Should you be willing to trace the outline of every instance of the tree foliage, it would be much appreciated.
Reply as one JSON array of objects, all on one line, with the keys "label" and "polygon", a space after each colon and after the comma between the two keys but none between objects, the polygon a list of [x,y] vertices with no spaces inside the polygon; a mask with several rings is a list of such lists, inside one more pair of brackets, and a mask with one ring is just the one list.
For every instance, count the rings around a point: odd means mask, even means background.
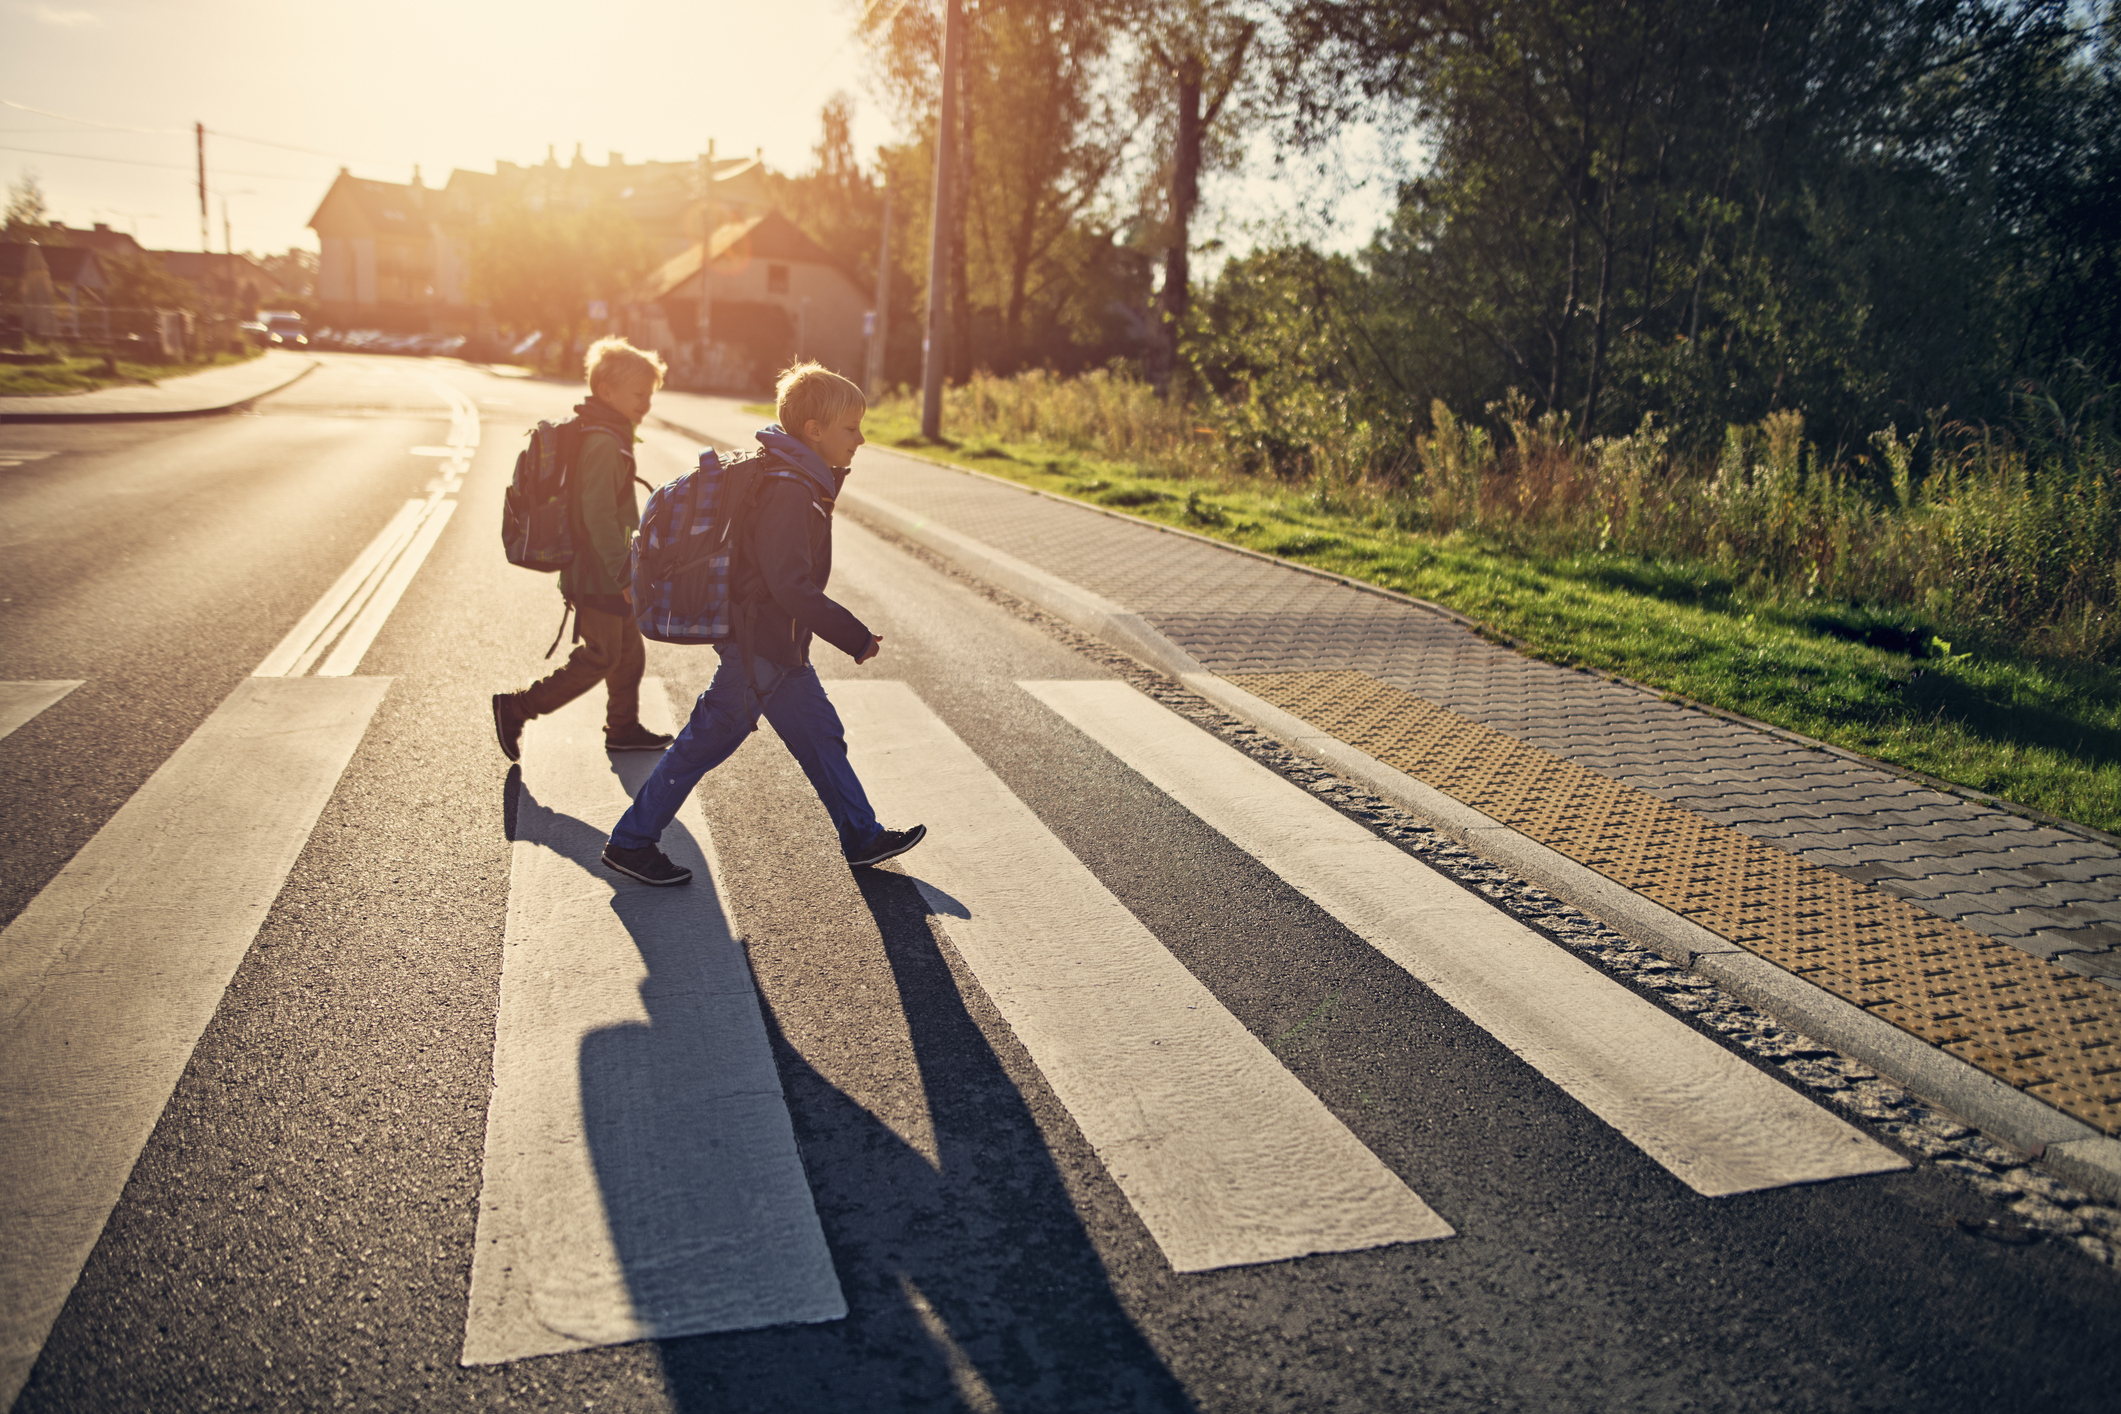
[{"label": "tree foliage", "polygon": [[570,344],[588,317],[591,300],[623,301],[649,269],[651,253],[639,226],[613,203],[573,208],[547,206],[539,210],[525,200],[499,204],[471,242],[469,269],[473,298],[489,307],[498,323],[519,333],[541,330]]},{"label": "tree foliage", "polygon": [[2121,375],[2121,101],[2113,3],[2093,30],[2067,0],[1632,0],[1596,6],[1562,0],[1304,0],[1291,11],[1277,69],[1298,141],[1315,142],[1360,115],[1418,128],[1434,155],[1367,256],[1381,322],[1392,325],[1400,381],[1474,407],[1516,386],[1585,435],[1659,413],[1695,443],[1714,442],[1724,425],[1794,406],[1822,433],[1848,447],[1892,419],[1909,426],[1935,408],[2002,416],[2014,388],[2074,358]]}]

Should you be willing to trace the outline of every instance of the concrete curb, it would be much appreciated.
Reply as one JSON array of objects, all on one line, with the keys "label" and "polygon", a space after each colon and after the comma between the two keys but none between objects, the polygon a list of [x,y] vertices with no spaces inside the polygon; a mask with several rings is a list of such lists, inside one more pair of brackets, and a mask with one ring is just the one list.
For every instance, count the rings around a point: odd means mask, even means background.
[{"label": "concrete curb", "polygon": [[1898,1083],[1920,1098],[2011,1147],[2028,1153],[2053,1174],[2108,1202],[2121,1202],[2121,1143],[1746,950],[1303,721],[1209,671],[1137,613],[893,503],[849,485],[839,503],[861,521],[921,545],[971,574],[1037,606],[1182,683],[1185,687],[1297,751],[1430,822],[1447,835],[1598,918],[1610,927]]},{"label": "concrete curb", "polygon": [[[225,414],[246,409],[253,403],[293,385],[321,365],[321,360],[311,359],[309,363],[275,384],[219,403],[166,409],[115,410],[96,412],[69,411],[61,407],[22,409],[8,406],[17,399],[0,399],[0,424],[66,424],[176,420]],[[78,396],[93,397],[94,392]]]}]

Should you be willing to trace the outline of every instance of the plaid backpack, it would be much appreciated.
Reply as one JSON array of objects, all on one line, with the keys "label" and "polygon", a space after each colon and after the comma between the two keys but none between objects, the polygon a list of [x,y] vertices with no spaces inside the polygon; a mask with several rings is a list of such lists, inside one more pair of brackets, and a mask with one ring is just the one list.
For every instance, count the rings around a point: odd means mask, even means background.
[{"label": "plaid backpack", "polygon": [[637,624],[645,638],[674,644],[705,645],[728,641],[735,635],[730,584],[736,525],[748,510],[763,474],[763,452],[756,451],[724,461],[714,450],[702,450],[697,469],[668,483],[650,495],[631,553],[632,600]]},{"label": "plaid backpack", "polygon": [[575,560],[573,520],[568,503],[567,476],[578,453],[582,433],[578,417],[558,423],[539,421],[517,461],[504,504],[502,535],[508,562],[542,572],[560,571]]}]

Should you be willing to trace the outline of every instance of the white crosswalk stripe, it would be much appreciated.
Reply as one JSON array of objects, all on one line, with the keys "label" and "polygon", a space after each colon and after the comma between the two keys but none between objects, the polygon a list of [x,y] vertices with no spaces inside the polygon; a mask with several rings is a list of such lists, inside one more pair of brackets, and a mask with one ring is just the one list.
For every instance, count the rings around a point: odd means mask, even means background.
[{"label": "white crosswalk stripe", "polygon": [[[656,758],[646,753],[607,759],[602,740],[603,693],[593,693],[527,727],[511,873],[495,1059],[463,1363],[485,1364],[627,1341],[838,1319],[847,1312],[806,1181],[747,961],[731,931],[712,874],[713,851],[696,801],[689,801],[661,842],[666,854],[694,871],[693,885],[658,890],[623,879],[597,862],[605,835]],[[643,722],[668,731],[669,704],[661,681],[642,683]]]},{"label": "white crosswalk stripe", "polygon": [[927,841],[901,864],[921,887],[949,937],[1175,1269],[1196,1271],[1451,1236],[1451,1228],[1377,1158],[1134,917],[905,683],[834,683],[855,769],[885,816],[934,822]]},{"label": "white crosswalk stripe", "polygon": [[0,739],[4,739],[83,684],[83,680],[41,680],[17,682],[0,682]]},{"label": "white crosswalk stripe", "polygon": [[286,680],[247,678],[0,935],[0,1272],[0,1407],[18,1391],[205,1028],[390,683],[386,678]]},{"label": "white crosswalk stripe", "polygon": [[1020,686],[1314,901],[1697,1191],[1712,1196],[1905,1168],[1907,1162],[1834,1115],[1775,1081],[1489,904],[1466,892],[1294,785],[1121,682],[1049,680]]},{"label": "white crosswalk stripe", "polygon": [[[250,677],[242,682],[0,934],[0,1272],[0,1408],[18,1394],[186,1064],[392,682],[351,676],[455,508],[440,495],[461,480],[407,506]],[[79,684],[43,682],[0,694],[0,719],[10,731]],[[452,441],[467,456],[477,440],[477,409],[452,392]],[[301,677],[328,647],[333,653],[317,677]]]}]

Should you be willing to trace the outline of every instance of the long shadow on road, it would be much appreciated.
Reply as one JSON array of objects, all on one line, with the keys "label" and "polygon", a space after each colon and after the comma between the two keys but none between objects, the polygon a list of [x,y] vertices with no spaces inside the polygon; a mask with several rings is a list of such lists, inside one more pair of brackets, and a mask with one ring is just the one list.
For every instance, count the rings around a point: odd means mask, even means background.
[{"label": "long shadow on road", "polygon": [[819,1213],[850,1309],[845,1322],[670,1341],[661,1347],[669,1387],[683,1410],[984,1410],[1183,1411],[1195,1407],[1119,1303],[1033,1116],[961,997],[916,885],[900,873],[860,871],[860,888],[884,943],[932,1120],[939,1163],[933,1163],[821,1074],[787,1039],[769,1005],[766,1020]]}]

